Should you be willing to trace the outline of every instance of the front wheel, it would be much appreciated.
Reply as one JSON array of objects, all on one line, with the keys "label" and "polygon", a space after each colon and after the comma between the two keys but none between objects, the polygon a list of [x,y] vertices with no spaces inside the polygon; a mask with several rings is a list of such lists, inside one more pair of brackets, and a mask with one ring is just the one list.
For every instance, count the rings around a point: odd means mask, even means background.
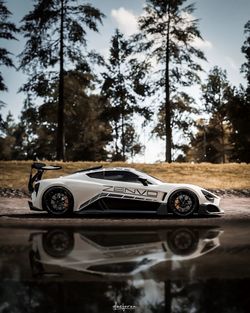
[{"label": "front wheel", "polygon": [[43,209],[45,210],[52,215],[57,216],[65,216],[70,214],[73,210],[73,197],[70,191],[65,188],[61,187],[51,187],[44,193],[43,198],[42,205],[43,203]]},{"label": "front wheel", "polygon": [[188,216],[192,215],[194,211],[198,208],[198,199],[196,195],[192,192],[188,190],[177,190],[170,196],[168,204],[169,205],[169,209],[176,215],[181,216]]},{"label": "front wheel", "polygon": [[191,254],[194,253],[197,248],[198,243],[199,239],[196,233],[196,232],[191,229],[187,228],[182,228],[182,227],[175,230],[169,234],[168,239],[168,244],[169,248],[174,255],[182,256],[186,256]]}]

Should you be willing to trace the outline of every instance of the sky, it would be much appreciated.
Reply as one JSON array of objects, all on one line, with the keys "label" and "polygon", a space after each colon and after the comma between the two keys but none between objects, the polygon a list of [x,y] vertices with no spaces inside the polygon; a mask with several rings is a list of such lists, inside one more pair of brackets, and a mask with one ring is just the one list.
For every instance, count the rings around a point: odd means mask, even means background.
[{"label": "sky", "polygon": [[[193,14],[195,18],[200,18],[199,27],[204,41],[196,43],[204,52],[208,61],[203,64],[203,68],[208,72],[213,66],[217,65],[226,70],[228,75],[228,79],[233,85],[238,86],[245,83],[243,76],[240,72],[240,67],[245,61],[244,56],[241,52],[241,47],[245,39],[244,34],[244,26],[250,18],[250,0],[203,0],[191,1],[187,0],[187,4],[195,2],[196,11]],[[94,49],[107,57],[111,37],[114,33],[115,28],[119,28],[125,35],[130,35],[137,30],[136,18],[143,12],[143,8],[146,0],[78,0],[78,3],[87,2],[100,9],[106,16],[97,34],[89,32],[87,38],[89,48]],[[25,95],[17,92],[21,85],[26,81],[26,77],[22,72],[7,68],[2,67],[1,70],[6,84],[8,88],[8,92],[1,92],[0,99],[6,103],[6,107],[2,110],[2,114],[6,115],[9,110],[14,116],[17,119],[23,106]],[[140,134],[142,141],[146,146],[145,154],[133,161],[141,161],[152,162],[164,159],[164,143],[159,140],[146,138],[145,134]],[[6,5],[13,14],[12,19],[17,25],[22,18],[28,11],[32,9],[33,0],[5,0]],[[19,41],[12,41],[0,40],[0,47],[5,47],[13,53],[14,62],[18,67],[18,59],[14,57],[21,52],[26,41],[18,34]],[[194,88],[193,93],[199,98],[197,94],[197,89]]]}]

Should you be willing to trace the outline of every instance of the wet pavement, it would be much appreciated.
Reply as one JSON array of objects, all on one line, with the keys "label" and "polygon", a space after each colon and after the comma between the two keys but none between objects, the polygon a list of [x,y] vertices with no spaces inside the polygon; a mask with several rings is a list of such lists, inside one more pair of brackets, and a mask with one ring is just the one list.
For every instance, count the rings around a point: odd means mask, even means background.
[{"label": "wet pavement", "polygon": [[0,228],[0,312],[14,312],[126,312],[249,312],[250,302],[249,294],[250,272],[250,224],[220,227],[211,225],[209,226],[187,226],[151,228],[112,229],[102,228],[91,229],[78,227],[74,228],[57,227],[43,228]]},{"label": "wet pavement", "polygon": [[224,217],[185,219],[161,219],[152,216],[140,217],[121,216],[62,219],[50,219],[47,214],[29,212],[23,199],[15,202],[15,207],[8,199],[1,201],[0,210],[0,313],[26,312],[98,313],[121,312],[154,313],[169,312],[199,312],[220,313],[249,312],[250,304],[249,290],[250,280],[250,213],[249,198],[229,199],[223,199]]}]

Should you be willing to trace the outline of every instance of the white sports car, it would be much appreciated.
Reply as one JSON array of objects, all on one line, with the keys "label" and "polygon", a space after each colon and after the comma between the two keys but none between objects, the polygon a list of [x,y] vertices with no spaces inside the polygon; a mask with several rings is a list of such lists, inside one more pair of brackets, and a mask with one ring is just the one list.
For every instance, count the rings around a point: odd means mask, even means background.
[{"label": "white sports car", "polygon": [[[46,211],[54,216],[65,216],[74,212],[78,214],[111,213],[155,213],[162,216],[173,215],[181,217],[185,217],[193,215],[218,215],[224,213],[219,207],[220,198],[208,191],[198,186],[187,184],[181,184],[165,183],[147,174],[132,168],[102,168],[102,166],[80,170],[72,174],[52,179],[41,179],[45,170],[56,170],[62,168],[59,166],[47,166],[42,163],[32,163],[29,184],[29,190],[32,198],[29,204],[31,210],[42,211]],[[32,171],[34,168],[37,172],[33,175]]]}]

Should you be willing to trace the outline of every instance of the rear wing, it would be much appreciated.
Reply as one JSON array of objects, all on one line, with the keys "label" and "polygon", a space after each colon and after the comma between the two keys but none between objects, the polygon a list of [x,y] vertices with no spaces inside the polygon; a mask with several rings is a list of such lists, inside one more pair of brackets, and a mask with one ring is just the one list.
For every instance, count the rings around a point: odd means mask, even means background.
[{"label": "rear wing", "polygon": [[[53,165],[48,165],[48,167],[45,163],[35,162],[31,165],[31,168],[28,185],[28,189],[31,194],[34,190],[34,183],[42,179],[42,178],[44,171],[51,170],[58,170],[62,168],[61,166]],[[37,170],[36,171],[33,175],[33,170]]]}]

